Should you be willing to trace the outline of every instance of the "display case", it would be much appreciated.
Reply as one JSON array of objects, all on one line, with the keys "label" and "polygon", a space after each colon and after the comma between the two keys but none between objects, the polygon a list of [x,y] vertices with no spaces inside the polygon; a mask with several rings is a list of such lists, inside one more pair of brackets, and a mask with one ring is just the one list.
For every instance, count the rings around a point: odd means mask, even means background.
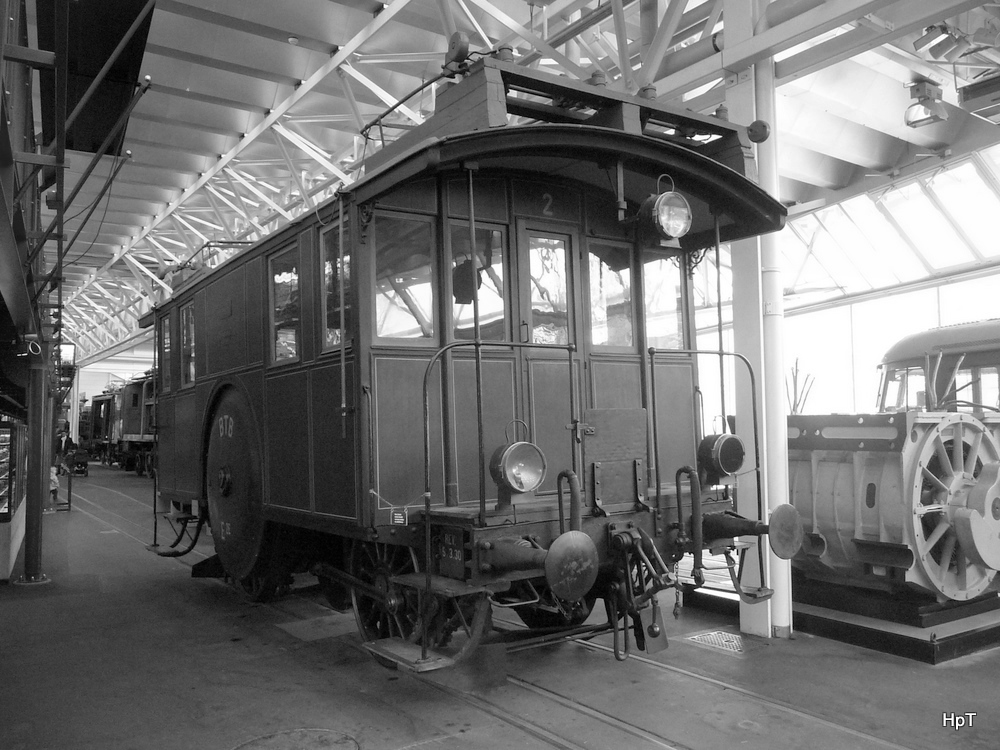
[{"label": "display case", "polygon": [[16,422],[2,421],[0,425],[0,580],[9,579],[24,536],[24,505],[27,489],[27,451],[25,425]]}]

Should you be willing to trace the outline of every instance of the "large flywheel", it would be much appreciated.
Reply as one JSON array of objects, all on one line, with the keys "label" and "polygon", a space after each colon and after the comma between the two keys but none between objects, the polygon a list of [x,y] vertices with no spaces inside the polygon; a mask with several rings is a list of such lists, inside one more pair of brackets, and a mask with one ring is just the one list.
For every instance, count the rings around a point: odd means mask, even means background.
[{"label": "large flywheel", "polygon": [[915,565],[926,579],[924,586],[951,600],[967,600],[982,594],[993,580],[1000,565],[1000,445],[980,421],[968,415],[952,413],[922,435],[916,460],[912,465],[910,485],[913,501],[912,513],[907,516],[912,534]]},{"label": "large flywheel", "polygon": [[263,547],[265,526],[263,516],[263,479],[259,440],[253,414],[244,396],[231,387],[223,392],[214,409],[207,441],[206,472],[206,486],[210,520],[215,549],[227,573],[238,582],[262,574],[254,571]]}]

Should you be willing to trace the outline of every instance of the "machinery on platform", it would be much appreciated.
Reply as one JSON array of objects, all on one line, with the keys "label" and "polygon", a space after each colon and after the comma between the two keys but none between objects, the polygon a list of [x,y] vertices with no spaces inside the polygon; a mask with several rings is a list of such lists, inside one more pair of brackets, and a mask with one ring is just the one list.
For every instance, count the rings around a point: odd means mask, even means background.
[{"label": "machinery on platform", "polygon": [[810,578],[893,592],[918,591],[942,601],[967,601],[996,590],[1000,553],[1000,319],[936,329],[905,338],[890,349],[883,361],[878,414],[865,415],[789,416],[789,481],[791,501],[803,518],[805,540],[801,551],[793,560],[793,567]]},{"label": "machinery on platform", "polygon": [[[704,253],[724,242],[780,229],[786,209],[745,176],[753,152],[745,128],[587,82],[572,81],[515,64],[500,54],[470,62],[451,56],[443,73],[456,81],[436,95],[436,114],[367,159],[365,176],[342,187],[330,200],[209,272],[195,275],[154,311],[158,356],[158,512],[211,531],[217,556],[194,566],[194,575],[228,577],[255,600],[271,597],[295,571],[316,574],[334,607],[353,607],[363,640],[378,659],[422,670],[452,665],[489,633],[494,608],[515,612],[536,637],[557,638],[613,630],[619,659],[633,646],[652,652],[667,646],[657,596],[680,586],[675,563],[693,554],[695,581],[703,579],[702,550],[733,550],[736,536],[769,537],[785,558],[795,553],[801,524],[791,507],[762,520],[737,517],[728,494],[712,500],[701,492],[741,471],[754,480],[737,435],[703,435],[691,288]],[[599,597],[605,604],[607,623],[583,627]],[[747,601],[764,601],[772,591],[736,584]],[[183,529],[168,554],[185,553]]]}]

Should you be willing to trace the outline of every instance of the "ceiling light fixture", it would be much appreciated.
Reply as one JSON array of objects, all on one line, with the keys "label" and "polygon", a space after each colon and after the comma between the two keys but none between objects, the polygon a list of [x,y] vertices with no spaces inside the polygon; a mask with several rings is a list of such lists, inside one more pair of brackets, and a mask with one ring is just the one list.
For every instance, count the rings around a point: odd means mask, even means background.
[{"label": "ceiling light fixture", "polygon": [[929,49],[929,53],[933,58],[942,59],[958,45],[958,39],[949,33],[944,35],[941,39],[934,43]]},{"label": "ceiling light fixture", "polygon": [[964,37],[958,39],[955,46],[944,55],[944,59],[951,63],[955,63],[958,59],[967,53],[971,49],[972,45],[968,39]]},{"label": "ceiling light fixture", "polygon": [[915,51],[920,52],[941,38],[946,32],[944,28],[940,26],[930,26],[925,29],[925,33],[914,41],[913,46]]},{"label": "ceiling light fixture", "polygon": [[910,96],[917,101],[908,107],[904,114],[904,122],[908,127],[916,128],[935,123],[944,121],[948,119],[948,113],[941,100],[941,88],[930,81],[919,81],[910,85]]}]

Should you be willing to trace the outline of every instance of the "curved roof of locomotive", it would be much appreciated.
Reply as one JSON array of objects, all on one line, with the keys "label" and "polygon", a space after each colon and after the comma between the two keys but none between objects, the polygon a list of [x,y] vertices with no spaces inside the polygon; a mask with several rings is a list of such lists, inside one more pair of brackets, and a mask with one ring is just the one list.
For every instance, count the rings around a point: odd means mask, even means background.
[{"label": "curved roof of locomotive", "polygon": [[401,182],[442,171],[455,170],[472,161],[481,169],[500,169],[558,177],[585,182],[608,191],[616,184],[615,168],[620,158],[625,172],[625,193],[633,211],[648,196],[656,192],[660,175],[669,175],[677,189],[689,199],[695,216],[691,232],[680,241],[684,249],[699,249],[714,244],[714,230],[709,203],[721,210],[720,233],[724,242],[780,230],[788,210],[751,180],[706,155],[671,140],[592,125],[564,124],[540,124],[489,129],[430,138],[392,159],[345,190],[361,203],[378,196]]},{"label": "curved roof of locomotive", "polygon": [[886,353],[882,360],[883,364],[913,361],[923,363],[925,355],[930,354],[936,356],[940,351],[943,355],[989,351],[1000,351],[1000,318],[935,328],[913,334],[905,337],[893,345]]}]

